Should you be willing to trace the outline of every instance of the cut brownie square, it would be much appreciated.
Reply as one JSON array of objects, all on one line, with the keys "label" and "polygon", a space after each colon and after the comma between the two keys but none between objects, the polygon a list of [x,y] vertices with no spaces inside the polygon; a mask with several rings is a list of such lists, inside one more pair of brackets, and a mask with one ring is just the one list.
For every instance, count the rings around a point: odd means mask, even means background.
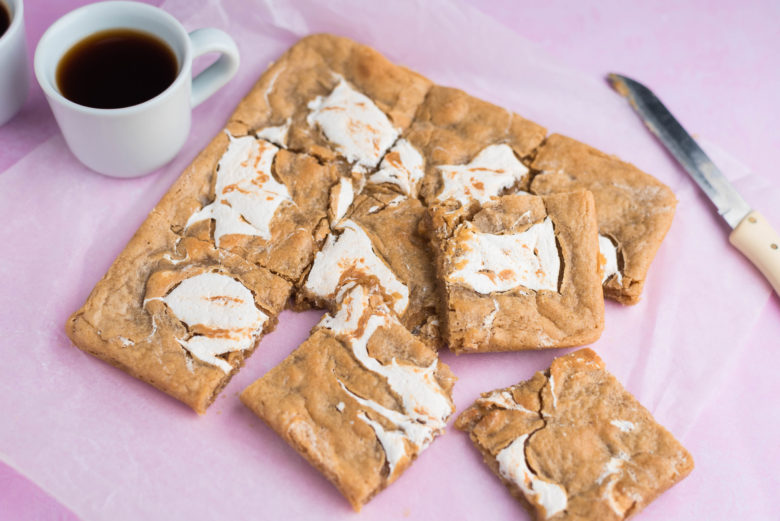
[{"label": "cut brownie square", "polygon": [[486,393],[456,419],[456,427],[467,432],[489,466],[537,520],[574,521],[615,521],[625,519],[637,513],[663,492],[688,475],[693,468],[693,459],[683,446],[663,427],[656,422],[652,416],[605,368],[601,359],[591,349],[583,349],[552,361],[550,369],[514,386]]},{"label": "cut brownie square", "polygon": [[520,160],[526,160],[545,137],[546,131],[543,127],[507,110],[471,96],[457,89],[433,85],[418,111],[412,126],[405,135],[405,139],[420,152],[425,162],[426,172],[420,194],[428,205],[451,197],[464,202],[469,199],[483,201],[509,191],[528,188],[529,170]]},{"label": "cut brownie square", "polygon": [[356,510],[401,475],[416,457],[444,428],[447,419],[454,410],[451,394],[454,378],[446,365],[440,363],[434,350],[416,339],[400,323],[378,294],[363,286],[355,286],[347,291],[337,313],[327,316],[314,328],[310,337],[279,365],[242,392],[240,399],[336,486]]},{"label": "cut brownie square", "polygon": [[530,349],[574,346],[594,341],[600,336],[604,322],[604,305],[598,266],[597,226],[593,198],[587,190],[542,197],[527,195],[507,195],[485,203],[462,206],[454,201],[431,207],[428,226],[435,252],[441,304],[440,319],[444,339],[455,353]]},{"label": "cut brownie square", "polygon": [[66,333],[79,348],[152,385],[203,413],[252,351],[262,335],[272,329],[291,292],[291,283],[228,252],[218,250],[208,243],[194,238],[177,239],[173,233],[160,228],[158,234],[147,221],[106,275],[96,286],[84,306],[70,317],[66,326]]},{"label": "cut brownie square", "polygon": [[539,195],[582,189],[590,190],[594,195],[598,218],[602,259],[605,296],[625,304],[636,304],[639,300],[649,267],[672,222],[676,205],[676,197],[666,185],[632,165],[565,136],[555,134],[548,137],[539,150],[531,166],[538,171],[531,184],[531,191]]},{"label": "cut brownie square", "polygon": [[430,81],[418,74],[390,62],[375,50],[345,38],[320,33],[301,39],[270,67],[236,109],[232,119],[286,146],[291,150],[311,154],[325,161],[342,160],[361,169],[374,169],[386,152],[408,126],[431,85]]}]

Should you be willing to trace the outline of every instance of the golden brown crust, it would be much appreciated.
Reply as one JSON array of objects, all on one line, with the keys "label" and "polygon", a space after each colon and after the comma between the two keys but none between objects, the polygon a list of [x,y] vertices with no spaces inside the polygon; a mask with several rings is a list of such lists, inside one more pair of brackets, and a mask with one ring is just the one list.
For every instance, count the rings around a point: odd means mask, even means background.
[{"label": "golden brown crust", "polygon": [[570,138],[554,133],[541,146],[532,164],[532,168],[541,172],[532,180],[531,191],[540,195],[582,189],[589,189],[594,195],[599,225],[599,233],[617,241],[622,282],[614,275],[604,283],[605,296],[625,304],[636,304],[639,300],[649,267],[662,241],[671,225],[677,201],[671,190],[661,182],[631,165]]},{"label": "golden brown crust", "polygon": [[[367,185],[361,194],[356,196],[345,218],[353,221],[365,232],[371,242],[374,252],[393,273],[397,279],[407,287],[409,292],[408,305],[399,319],[419,339],[438,349],[442,344],[437,322],[439,298],[436,291],[435,268],[428,238],[419,233],[420,225],[426,215],[426,209],[419,199],[407,197],[386,186]],[[306,302],[333,310],[338,304],[335,297],[323,298],[313,294],[301,284],[297,289],[295,304],[300,309],[305,309]],[[344,280],[351,284],[357,280],[369,285],[373,282],[370,274],[351,273]]]},{"label": "golden brown crust", "polygon": [[[398,431],[399,427],[383,416],[357,402],[345,389],[364,400],[369,400],[404,415],[402,398],[390,387],[387,378],[361,365],[346,338],[321,325],[314,328],[311,336],[281,363],[243,391],[241,401],[260,417],[290,445],[330,480],[357,510],[377,493],[394,481],[417,456],[419,449],[407,444],[409,456],[402,458],[391,476],[385,451],[374,429],[360,416],[367,415],[388,431]],[[367,341],[367,353],[382,365],[397,364],[427,367],[437,359],[436,352],[417,339],[396,321],[378,327]],[[454,377],[446,365],[440,363],[432,375],[450,402]],[[376,312],[370,311],[360,320],[364,329],[368,317]],[[381,305],[381,299],[375,295],[372,306]]]},{"label": "golden brown crust", "polygon": [[[595,341],[603,329],[604,306],[598,270],[598,254],[596,220],[593,199],[589,192],[581,191],[542,197],[523,195],[504,196],[482,205],[475,203],[468,208],[452,203],[431,207],[429,227],[432,231],[432,244],[437,257],[437,273],[442,301],[440,316],[442,332],[451,349],[457,353],[567,347]],[[453,238],[457,225],[469,221],[478,232],[496,234],[523,232],[533,224],[543,221],[547,216],[552,220],[562,262],[562,275],[557,292],[546,290],[534,291],[521,286],[507,291],[482,294],[465,285],[447,281],[447,276],[456,269],[453,263]]]},{"label": "golden brown crust", "polygon": [[217,250],[207,243],[193,238],[185,238],[177,243],[175,233],[162,234],[152,224],[153,216],[139,230],[105,276],[95,287],[83,307],[71,316],[66,325],[66,333],[77,347],[154,386],[188,405],[202,414],[252,350],[230,353],[224,357],[234,369],[229,373],[192,357],[177,340],[187,336],[186,326],[159,301],[143,302],[148,298],[163,297],[182,280],[201,273],[213,272],[232,276],[254,293],[256,306],[271,318],[264,325],[263,333],[272,330],[276,323],[276,316],[283,308],[291,290],[291,285],[282,279],[227,252]]},{"label": "golden brown crust", "polygon": [[421,329],[432,317],[436,316],[438,300],[435,291],[435,275],[429,241],[418,234],[419,221],[426,216],[426,210],[419,200],[410,198],[399,198],[396,193],[369,189],[356,198],[349,217],[359,224],[369,236],[375,249],[396,275],[409,289],[409,304],[401,319],[402,323],[414,333],[419,334]]},{"label": "golden brown crust", "polygon": [[[317,248],[315,231],[320,221],[327,218],[327,199],[322,197],[337,180],[340,174],[339,165],[322,165],[312,157],[283,150],[278,150],[273,164],[272,173],[288,190],[292,203],[283,203],[276,212],[270,224],[271,238],[246,235],[224,235],[220,241],[220,248],[230,251],[291,281],[297,281],[311,261]],[[224,132],[215,138],[214,155],[217,160],[204,161],[196,160],[191,169],[199,173],[200,187],[196,197],[182,197],[172,202],[171,207],[179,210],[171,224],[172,228],[187,236],[197,237],[205,241],[214,241],[214,226],[211,218],[192,223],[185,229],[186,224],[191,215],[205,206],[214,202],[217,177],[217,161],[228,148],[228,137]],[[236,137],[250,134],[232,134]]]},{"label": "golden brown crust", "polygon": [[471,96],[460,90],[436,85],[432,87],[419,109],[414,121],[405,138],[420,151],[426,161],[426,173],[420,194],[427,203],[432,204],[441,188],[441,178],[437,168],[440,165],[458,165],[468,163],[484,148],[490,145],[508,144],[520,159],[527,159],[543,140],[546,133],[545,128],[505,109]]},{"label": "golden brown crust", "polygon": [[[654,420],[650,413],[607,372],[601,359],[590,349],[583,349],[556,359],[546,373],[538,373],[530,380],[508,388],[486,393],[456,420],[455,426],[467,432],[487,463],[517,498],[521,498],[536,520],[550,519],[554,521],[623,520],[637,513],[659,495],[689,474],[693,468],[692,456],[668,431]],[[565,510],[548,518],[534,496],[527,497],[516,483],[501,474],[496,456],[513,441],[526,434],[525,459],[534,476],[563,488],[567,497]],[[495,396],[503,391],[512,397],[508,403],[522,406],[526,412],[497,403]]]},{"label": "golden brown crust", "polygon": [[388,116],[394,127],[402,131],[409,126],[416,111],[431,85],[430,81],[418,74],[392,63],[375,50],[346,38],[325,34],[317,34],[301,39],[267,70],[238,106],[231,119],[255,130],[268,126],[280,125],[289,119],[291,123],[287,145],[290,150],[308,153],[325,161],[338,159],[339,155],[320,131],[306,123],[308,112],[307,104],[316,97],[328,95],[339,80],[335,75],[339,75],[368,97]]}]

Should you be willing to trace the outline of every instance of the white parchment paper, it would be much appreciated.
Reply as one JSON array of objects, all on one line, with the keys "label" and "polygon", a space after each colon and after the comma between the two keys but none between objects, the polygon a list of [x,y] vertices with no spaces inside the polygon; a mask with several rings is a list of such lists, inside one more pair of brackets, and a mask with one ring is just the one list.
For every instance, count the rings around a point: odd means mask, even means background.
[{"label": "white parchment paper", "polygon": [[[458,87],[632,162],[661,179],[675,191],[680,202],[674,224],[653,265],[641,304],[629,308],[608,302],[605,335],[593,346],[611,370],[682,441],[729,371],[730,363],[746,349],[745,339],[770,293],[767,284],[727,243],[727,231],[704,198],[639,123],[627,104],[599,79],[586,77],[558,64],[522,38],[471,8],[443,1],[363,2],[169,0],[162,5],[191,29],[213,25],[229,32],[239,44],[243,63],[237,78],[194,113],[192,134],[181,154],[157,175],[122,182],[94,175],[72,158],[58,133],[0,175],[0,354],[0,456],[86,520],[191,519],[324,519],[355,517],[339,493],[238,402],[237,393],[284,358],[306,337],[319,312],[283,313],[277,332],[264,339],[251,360],[203,418],[142,383],[73,348],[62,331],[67,315],[77,309],[148,212],[195,154],[218,132],[232,109],[270,62],[304,34],[326,31],[354,38],[442,84]],[[451,429],[428,449],[401,479],[364,508],[360,519],[525,519],[526,514],[482,464],[465,436]],[[456,356],[441,354],[460,379],[454,391],[458,410],[467,407],[480,392],[528,378],[562,351]],[[711,145],[714,158],[752,201],[778,200],[778,190]],[[682,484],[642,516],[644,520],[688,517],[698,491]]]}]

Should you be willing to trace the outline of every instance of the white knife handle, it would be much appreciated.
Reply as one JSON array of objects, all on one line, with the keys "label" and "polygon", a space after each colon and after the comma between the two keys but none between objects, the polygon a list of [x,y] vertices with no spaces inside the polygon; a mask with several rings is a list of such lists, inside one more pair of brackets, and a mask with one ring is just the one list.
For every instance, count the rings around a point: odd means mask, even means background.
[{"label": "white knife handle", "polygon": [[777,294],[780,295],[780,235],[774,230],[766,219],[758,211],[751,211],[738,225],[729,236],[730,242],[756,266],[771,284]]}]

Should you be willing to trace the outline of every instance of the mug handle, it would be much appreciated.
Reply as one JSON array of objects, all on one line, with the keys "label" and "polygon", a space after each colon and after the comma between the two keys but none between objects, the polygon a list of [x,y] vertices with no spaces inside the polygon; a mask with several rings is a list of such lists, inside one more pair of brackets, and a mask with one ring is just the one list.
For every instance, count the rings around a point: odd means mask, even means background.
[{"label": "mug handle", "polygon": [[228,82],[235,74],[239,65],[239,53],[235,42],[229,35],[219,29],[211,28],[201,28],[189,33],[193,51],[193,60],[198,57],[211,52],[217,52],[221,54],[220,58],[192,79],[191,105],[193,109],[207,99]]}]

